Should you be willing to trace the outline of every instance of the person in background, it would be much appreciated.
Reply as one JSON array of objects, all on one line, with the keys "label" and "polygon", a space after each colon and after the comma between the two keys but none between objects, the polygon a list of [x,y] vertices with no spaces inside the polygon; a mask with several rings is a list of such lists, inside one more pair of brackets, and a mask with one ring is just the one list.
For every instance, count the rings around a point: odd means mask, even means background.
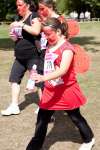
[{"label": "person in background", "polygon": [[78,15],[77,11],[74,11],[74,19],[77,20],[78,20]]},{"label": "person in background", "polygon": [[87,10],[85,13],[85,19],[86,21],[90,21],[91,17],[91,13]]},{"label": "person in background", "polygon": [[73,11],[69,13],[69,17],[73,19],[74,19],[74,11]]},{"label": "person in background", "polygon": [[[55,4],[53,0],[39,0],[39,8],[38,13],[42,24],[47,18],[55,17],[56,18],[60,16],[56,13],[56,9]],[[40,59],[39,64],[39,69],[41,73],[42,74],[43,74],[44,62],[45,53],[47,45],[47,43],[48,43],[45,35],[44,32],[39,33],[41,34],[40,42],[40,46],[39,50],[40,48],[39,55],[40,58],[39,61]],[[38,91],[40,96],[39,97],[43,96],[42,95],[43,87],[42,85],[42,92],[40,88]],[[53,116],[52,117],[50,122],[54,121],[55,120]],[[37,115],[39,108],[39,107],[38,107],[35,112]]]},{"label": "person in background", "polygon": [[[56,11],[56,9],[55,2],[52,0],[39,0],[39,9],[38,11],[41,22],[41,23],[45,22],[46,19],[49,18],[53,17],[58,18],[59,16]],[[39,66],[41,74],[43,74],[44,62],[45,53],[48,42],[44,33],[45,32],[41,32],[40,44],[40,48],[39,57],[40,57]],[[41,92],[41,89],[38,90],[40,96],[39,97],[43,96],[42,95],[43,87]],[[56,119],[55,118],[53,115],[50,122],[52,122]],[[35,112],[37,115],[39,108],[39,106]]]},{"label": "person in background", "polygon": [[41,21],[43,22],[48,18],[54,17],[57,18],[59,17],[59,14],[57,12],[55,2],[52,0],[39,0],[39,10],[38,10]]},{"label": "person in background", "polygon": [[95,142],[94,135],[90,127],[85,119],[82,115],[80,111],[80,107],[84,105],[86,103],[86,99],[81,90],[77,81],[75,73],[74,64],[74,58],[75,50],[73,46],[68,41],[68,27],[65,22],[61,23],[57,18],[50,18],[45,21],[43,28],[43,31],[45,34],[48,41],[48,47],[46,50],[44,66],[44,75],[36,74],[34,74],[32,78],[38,83],[39,82],[45,82],[45,85],[40,103],[39,104],[40,109],[38,113],[36,126],[34,135],[30,141],[26,149],[27,150],[41,150],[42,147],[46,136],[48,124],[51,117],[57,109],[58,110],[64,110],[68,115],[71,119],[72,121],[79,130],[81,136],[84,142],[79,149],[80,150],[91,150]]},{"label": "person in background", "polygon": [[20,88],[21,81],[26,71],[28,70],[30,71],[33,65],[34,64],[38,64],[38,60],[39,60],[37,49],[35,43],[35,41],[38,37],[40,33],[41,29],[41,25],[37,11],[38,11],[38,4],[36,5],[33,0],[16,0],[16,3],[18,14],[21,18],[19,21],[14,21],[10,26],[10,36],[13,41],[15,41],[15,46],[14,50],[15,54],[15,60],[12,67],[11,72],[9,79],[9,80],[11,83],[12,92],[12,96],[11,103],[7,109],[1,111],[1,114],[9,116],[10,115],[15,115],[20,113],[20,110],[18,104],[19,104],[19,100]]},{"label": "person in background", "polygon": [[79,17],[80,21],[84,21],[85,15],[84,17],[84,12],[80,12],[80,13]]},{"label": "person in background", "polygon": [[74,11],[69,14],[70,18],[77,20],[78,19],[78,15],[77,11]]}]

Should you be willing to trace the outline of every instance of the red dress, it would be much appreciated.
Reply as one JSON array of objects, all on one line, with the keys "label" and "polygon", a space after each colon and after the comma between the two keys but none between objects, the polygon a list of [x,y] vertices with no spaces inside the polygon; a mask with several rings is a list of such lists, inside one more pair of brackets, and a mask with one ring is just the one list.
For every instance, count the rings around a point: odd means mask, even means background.
[{"label": "red dress", "polygon": [[[82,93],[76,79],[75,74],[74,68],[73,65],[73,60],[68,71],[63,76],[53,80],[47,81],[46,80],[45,85],[43,93],[41,100],[39,104],[40,108],[44,109],[53,110],[71,110],[79,107],[85,103],[86,101],[86,99]],[[61,58],[62,60],[62,55],[63,51],[69,49],[67,50],[72,50],[74,54],[74,48],[70,43],[66,41],[63,45],[62,45],[55,51],[51,53],[50,51],[49,53],[49,48],[47,51],[45,57],[44,70],[44,74],[46,74],[54,71],[55,69],[56,68],[60,66]]]}]

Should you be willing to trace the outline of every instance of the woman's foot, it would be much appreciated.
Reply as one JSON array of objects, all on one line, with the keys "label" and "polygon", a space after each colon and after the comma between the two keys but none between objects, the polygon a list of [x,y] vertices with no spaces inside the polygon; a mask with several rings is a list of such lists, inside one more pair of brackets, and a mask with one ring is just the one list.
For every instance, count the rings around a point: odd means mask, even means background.
[{"label": "woman's foot", "polygon": [[93,147],[95,143],[95,139],[93,137],[91,141],[87,143],[83,143],[79,149],[80,150],[92,150]]},{"label": "woman's foot", "polygon": [[1,110],[1,115],[4,116],[17,115],[21,112],[20,111],[19,106],[14,104],[10,104],[8,108],[4,110]]}]

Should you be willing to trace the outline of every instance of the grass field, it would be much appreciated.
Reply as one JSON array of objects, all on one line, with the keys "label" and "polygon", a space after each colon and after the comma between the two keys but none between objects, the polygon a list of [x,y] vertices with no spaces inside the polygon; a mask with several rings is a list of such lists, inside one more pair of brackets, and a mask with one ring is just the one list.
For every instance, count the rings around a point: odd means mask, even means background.
[{"label": "grass field", "polygon": [[[80,33],[77,37],[72,40],[72,42],[77,43],[78,43],[86,49],[91,57],[91,64],[90,69],[87,73],[78,75],[78,80],[82,89],[83,89],[84,93],[87,97],[88,100],[86,105],[85,106],[81,108],[82,113],[88,121],[92,128],[94,132],[96,140],[96,144],[93,150],[99,150],[100,148],[100,22],[93,22],[89,23],[81,23],[80,26]],[[31,137],[34,131],[32,130],[35,128],[36,116],[33,111],[37,108],[38,98],[36,94],[27,94],[25,91],[25,87],[27,79],[27,76],[25,76],[22,83],[21,87],[22,89],[20,97],[20,102],[21,114],[17,116],[4,117],[0,116],[0,150],[25,150],[25,148]],[[49,124],[49,128],[48,133],[46,140],[46,142],[44,145],[44,150],[77,150],[80,145],[81,141],[79,133],[67,116],[62,112],[56,112],[55,117],[56,115],[56,119],[54,123]],[[8,26],[2,25],[4,26],[0,26],[0,101],[0,110],[4,108],[6,108],[10,101],[11,97],[11,93],[10,86],[8,82],[8,79],[12,63],[14,58],[13,55],[13,49],[14,43],[9,39],[8,30]]]}]

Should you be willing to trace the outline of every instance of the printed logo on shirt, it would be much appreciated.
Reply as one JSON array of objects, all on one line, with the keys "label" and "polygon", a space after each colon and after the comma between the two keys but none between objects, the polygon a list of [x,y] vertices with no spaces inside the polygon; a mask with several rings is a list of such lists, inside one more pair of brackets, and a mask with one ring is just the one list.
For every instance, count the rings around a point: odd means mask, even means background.
[{"label": "printed logo on shirt", "polygon": [[[54,65],[54,61],[57,59],[58,55],[53,53],[46,53],[45,57],[44,70],[44,74],[47,74],[52,72],[55,71],[55,70],[57,66]],[[50,85],[54,86],[59,85],[64,83],[61,77],[58,78],[53,80],[47,81],[51,84]]]}]

